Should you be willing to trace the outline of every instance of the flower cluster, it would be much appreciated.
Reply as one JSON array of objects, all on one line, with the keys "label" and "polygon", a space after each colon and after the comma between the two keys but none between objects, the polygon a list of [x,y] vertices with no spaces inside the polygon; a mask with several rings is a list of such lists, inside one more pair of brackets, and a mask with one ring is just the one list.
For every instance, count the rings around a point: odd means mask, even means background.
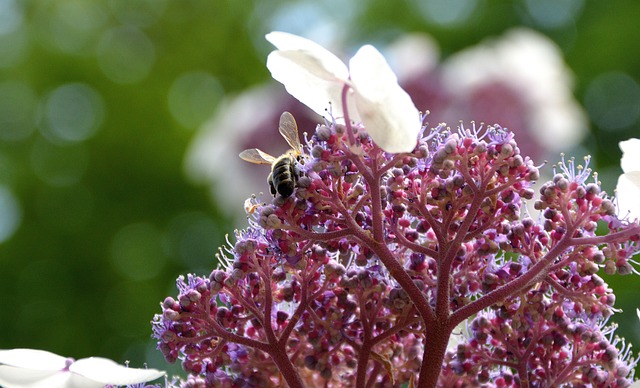
[{"label": "flower cluster", "polygon": [[[336,102],[343,117],[330,117],[307,139],[305,152],[295,164],[296,187],[291,197],[278,196],[269,204],[253,196],[245,206],[249,215],[249,228],[235,233],[235,241],[220,252],[220,266],[207,277],[189,275],[178,279],[179,296],[166,298],[153,324],[159,348],[169,362],[180,361],[190,376],[185,386],[319,386],[497,386],[576,386],[627,387],[632,382],[634,362],[627,347],[612,336],[606,320],[614,311],[615,296],[597,272],[626,274],[636,272],[631,258],[639,249],[640,225],[617,218],[615,206],[586,168],[575,166],[573,161],[559,163],[554,179],[542,186],[537,196],[531,185],[540,177],[535,163],[521,154],[512,133],[498,126],[419,129],[412,150],[396,154],[388,152],[385,136],[372,138],[368,124],[348,120],[350,109],[367,110],[387,98],[382,87],[360,107],[349,107],[353,88],[365,90],[347,80],[328,77],[343,90]],[[285,57],[312,64],[316,74],[327,74],[321,55],[300,49],[296,45]],[[469,333],[451,352],[446,350],[454,328],[467,320]],[[381,104],[378,123],[404,124]],[[542,216],[539,221],[528,216],[523,201],[532,200]],[[404,144],[411,135],[411,124],[400,132]],[[397,93],[395,80],[390,78],[392,94]]]}]

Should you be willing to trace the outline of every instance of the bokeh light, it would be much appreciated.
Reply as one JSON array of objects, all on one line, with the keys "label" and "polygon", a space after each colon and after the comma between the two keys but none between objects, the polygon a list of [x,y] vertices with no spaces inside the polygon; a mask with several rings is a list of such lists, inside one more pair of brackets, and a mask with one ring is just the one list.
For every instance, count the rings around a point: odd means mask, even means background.
[{"label": "bokeh light", "polygon": [[15,31],[21,26],[24,17],[23,10],[18,2],[14,0],[0,0],[0,35],[4,35]]},{"label": "bokeh light", "polygon": [[93,136],[101,126],[105,113],[104,103],[101,96],[89,85],[74,83],[60,86],[51,92],[44,103],[42,125],[41,130],[46,137],[52,141],[73,142],[78,142],[86,140]]},{"label": "bokeh light", "polygon": [[101,69],[108,78],[117,83],[126,84],[137,83],[146,77],[149,73],[155,61],[156,50],[152,41],[140,30],[131,26],[124,26],[112,28],[105,32],[97,46],[97,58]]},{"label": "bokeh light", "polygon": [[195,128],[200,125],[210,117],[221,98],[223,93],[222,87],[217,79],[207,72],[199,71],[193,71],[180,75],[173,83],[169,91],[168,98],[169,110],[177,121],[182,125],[188,128]]},{"label": "bokeh light", "polygon": [[48,47],[65,53],[89,55],[98,38],[100,33],[108,21],[108,13],[103,4],[78,0],[62,0],[64,1],[49,2],[48,6],[42,7],[36,15],[37,25],[41,41]]},{"label": "bokeh light", "polygon": [[[329,0],[321,1],[305,0],[292,3],[285,7],[274,9],[270,3],[259,3],[254,11],[253,18],[263,19],[268,31],[284,31],[304,36],[327,47],[331,47],[345,38],[344,36],[345,29],[341,27],[353,21],[363,9],[355,2],[346,2],[339,0]],[[260,29],[255,31],[255,37],[258,48],[264,44],[264,26]],[[337,8],[341,12],[336,12]]]},{"label": "bokeh light", "polygon": [[466,22],[473,14],[478,4],[478,0],[412,0],[425,19],[434,24],[446,27],[454,27]]},{"label": "bokeh light", "polygon": [[563,27],[569,24],[573,24],[584,6],[584,0],[565,0],[561,1],[553,0],[524,0],[527,11],[535,23],[545,28],[556,28]]}]

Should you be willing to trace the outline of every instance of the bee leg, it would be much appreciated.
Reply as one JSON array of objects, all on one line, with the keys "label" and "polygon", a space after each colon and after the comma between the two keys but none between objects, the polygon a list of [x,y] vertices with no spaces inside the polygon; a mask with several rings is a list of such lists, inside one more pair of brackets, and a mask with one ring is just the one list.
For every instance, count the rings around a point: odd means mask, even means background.
[{"label": "bee leg", "polygon": [[268,182],[271,194],[275,197],[277,194],[277,190],[274,184],[273,180],[272,173],[270,173],[267,179],[267,183]]}]

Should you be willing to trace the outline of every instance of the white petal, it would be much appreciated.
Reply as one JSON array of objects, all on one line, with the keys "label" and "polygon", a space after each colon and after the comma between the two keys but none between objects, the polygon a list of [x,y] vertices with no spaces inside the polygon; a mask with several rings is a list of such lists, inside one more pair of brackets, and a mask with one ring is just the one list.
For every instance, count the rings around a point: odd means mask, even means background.
[{"label": "white petal", "polygon": [[313,60],[300,51],[275,51],[269,54],[267,61],[267,66],[271,73],[273,78],[284,85],[288,93],[310,108],[319,115],[323,116],[327,116],[327,111],[330,107],[335,117],[342,116],[341,102],[341,95],[343,84],[334,79],[326,79],[327,73],[316,72],[310,71],[308,67],[312,67]]},{"label": "white petal", "polygon": [[640,171],[633,171],[621,175],[618,180],[618,183],[616,189],[618,201],[618,214],[621,218],[626,216],[628,211],[630,220],[640,219]]},{"label": "white petal", "polygon": [[330,108],[335,117],[342,117],[341,96],[343,86],[348,80],[349,73],[345,64],[337,57],[329,51],[312,41],[292,34],[281,32],[273,32],[266,35],[266,39],[279,49],[269,54],[267,61],[267,67],[270,71],[274,79],[282,83],[285,87],[287,92],[320,115],[325,116],[326,110]]},{"label": "white petal", "polygon": [[103,384],[122,385],[127,385],[145,382],[157,379],[163,376],[165,372],[154,369],[129,368],[119,364],[109,359],[97,357],[92,357],[79,360],[72,364],[69,369],[72,372]]},{"label": "white petal", "polygon": [[4,365],[0,365],[0,386],[7,388],[100,388],[104,386],[103,383],[94,381],[67,371],[37,370]]},{"label": "white petal", "polygon": [[640,171],[640,139],[633,138],[628,140],[620,142],[619,146],[623,153],[621,160],[621,165],[623,172],[627,173],[633,171]]},{"label": "white petal", "polygon": [[58,355],[44,350],[28,349],[12,349],[10,350],[0,350],[0,364],[22,368],[42,370],[47,370],[58,371],[63,370],[66,366],[67,358]]},{"label": "white petal", "polygon": [[328,50],[316,43],[308,39],[293,34],[277,31],[269,33],[265,36],[267,40],[275,46],[279,51],[297,51],[303,53],[307,58],[305,66],[311,66],[307,69],[321,78],[341,80],[347,82],[349,73],[345,64],[336,56]]},{"label": "white petal", "polygon": [[60,372],[57,371],[47,370],[34,370],[5,365],[0,365],[0,386],[7,387],[33,387],[40,382],[50,379]]},{"label": "white petal", "polygon": [[416,147],[418,133],[421,127],[419,112],[409,96],[399,85],[395,75],[380,52],[370,45],[362,47],[350,61],[350,74],[355,93],[355,102],[360,116],[368,132],[376,144],[386,151],[396,153],[412,151]]}]

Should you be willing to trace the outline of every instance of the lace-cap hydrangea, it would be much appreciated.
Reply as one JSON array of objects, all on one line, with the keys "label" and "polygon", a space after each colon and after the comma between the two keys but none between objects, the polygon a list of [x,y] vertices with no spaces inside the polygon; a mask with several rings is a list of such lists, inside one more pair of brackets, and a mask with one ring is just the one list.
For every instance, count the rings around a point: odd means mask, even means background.
[{"label": "lace-cap hydrangea", "polygon": [[[282,83],[290,94],[320,115],[326,115],[327,109],[335,117],[349,119],[356,123],[362,122],[368,133],[376,144],[387,152],[398,153],[411,151],[416,147],[418,133],[422,125],[419,112],[408,95],[398,84],[397,78],[380,52],[371,45],[362,46],[349,62],[349,68],[336,56],[321,46],[309,40],[292,34],[281,32],[273,32],[266,35],[266,39],[279,49],[270,53],[267,60],[267,66],[274,79]],[[344,92],[348,94],[346,99],[341,98]]]},{"label": "lace-cap hydrangea", "polygon": [[[289,34],[275,33],[267,36],[280,50],[270,54],[269,65],[277,79],[295,79],[300,84],[284,82],[290,92],[317,110],[328,100],[340,108],[344,121],[331,114],[306,137],[300,155],[286,164],[294,185],[291,192],[277,193],[269,201],[254,195],[244,204],[248,215],[248,229],[238,231],[218,256],[219,265],[207,277],[190,274],[177,279],[178,296],[165,298],[153,322],[154,336],[166,360],[180,363],[190,377],[184,386],[211,387],[364,387],[368,386],[463,387],[628,387],[633,381],[636,362],[628,345],[614,335],[615,327],[607,321],[616,312],[614,292],[598,273],[622,275],[638,274],[632,257],[640,250],[640,224],[624,221],[586,162],[582,165],[563,160],[555,166],[553,179],[543,184],[536,195],[532,184],[541,178],[538,166],[520,150],[512,132],[497,125],[462,125],[453,129],[444,124],[410,133],[398,154],[389,151],[384,137],[367,126],[371,124],[395,133],[386,123],[414,122],[416,110],[383,102],[398,90],[391,76],[374,81],[358,58],[348,68],[319,45]],[[541,216],[536,221],[526,211],[526,201],[533,201]],[[372,48],[363,48],[362,58],[379,56]],[[360,76],[374,83],[370,90],[360,85]],[[378,118],[367,122],[370,108]]]}]

